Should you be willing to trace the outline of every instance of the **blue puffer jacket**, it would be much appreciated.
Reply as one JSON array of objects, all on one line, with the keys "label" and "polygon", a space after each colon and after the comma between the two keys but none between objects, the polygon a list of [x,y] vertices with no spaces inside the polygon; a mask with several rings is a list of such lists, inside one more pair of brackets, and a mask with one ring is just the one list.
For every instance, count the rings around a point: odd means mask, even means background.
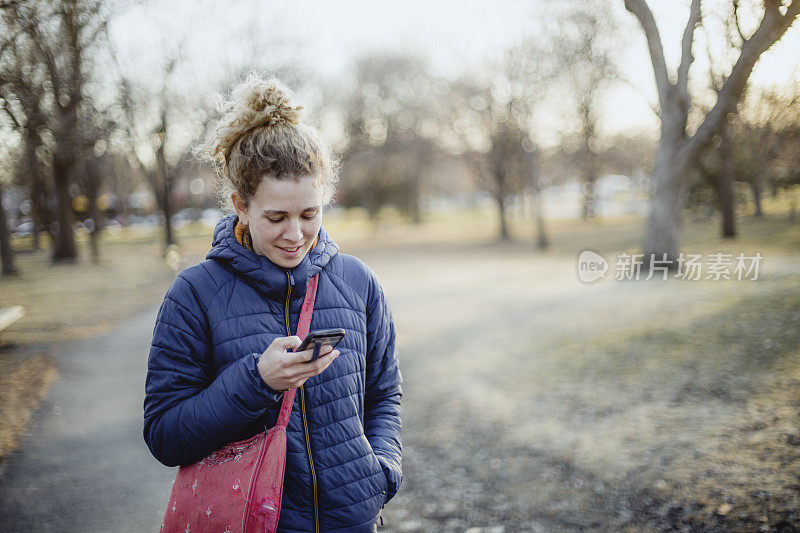
[{"label": "blue puffer jacket", "polygon": [[224,217],[215,228],[213,246],[206,260],[181,272],[166,295],[157,318],[149,359],[144,406],[144,437],[154,457],[167,466],[193,463],[229,442],[245,439],[275,424],[283,396],[263,383],[256,366],[259,357],[276,337],[295,334],[302,300],[309,279],[319,272],[319,283],[311,329],[344,328],[347,334],[338,347],[342,354],[322,373],[307,380],[297,393],[287,432],[287,461],[279,529],[283,531],[371,531],[383,505],[397,492],[401,481],[401,376],[395,351],[395,333],[389,306],[374,274],[359,259],[339,253],[336,244],[321,229],[318,242],[298,266],[287,271],[243,247],[234,237],[235,214]]}]

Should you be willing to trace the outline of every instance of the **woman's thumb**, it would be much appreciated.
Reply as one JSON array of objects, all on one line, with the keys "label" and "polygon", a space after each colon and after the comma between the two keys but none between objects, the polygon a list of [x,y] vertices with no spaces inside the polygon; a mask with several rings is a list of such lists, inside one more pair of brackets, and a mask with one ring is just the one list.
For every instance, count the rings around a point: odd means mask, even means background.
[{"label": "woman's thumb", "polygon": [[296,336],[291,336],[287,337],[279,337],[275,339],[272,343],[273,347],[279,348],[285,351],[292,350],[300,346],[301,342],[300,338]]}]

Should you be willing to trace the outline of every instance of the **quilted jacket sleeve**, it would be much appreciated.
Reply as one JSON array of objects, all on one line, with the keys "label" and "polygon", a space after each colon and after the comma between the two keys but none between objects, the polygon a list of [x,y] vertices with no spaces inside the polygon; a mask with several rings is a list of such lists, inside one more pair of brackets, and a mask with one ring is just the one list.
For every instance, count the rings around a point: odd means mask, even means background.
[{"label": "quilted jacket sleeve", "polygon": [[367,358],[364,424],[365,434],[377,457],[386,475],[388,488],[386,499],[387,503],[398,491],[402,478],[401,455],[401,428],[400,405],[402,393],[401,385],[402,380],[395,348],[395,331],[390,308],[383,291],[373,273],[371,277],[367,314]]},{"label": "quilted jacket sleeve", "polygon": [[179,276],[166,295],[158,314],[149,355],[144,404],[144,439],[155,458],[167,466],[175,466],[195,462],[232,440],[244,427],[262,415],[268,406],[282,398],[282,394],[270,389],[261,378],[256,365],[260,354],[247,354],[217,375],[209,363],[210,337],[204,311],[193,287],[184,277]]}]

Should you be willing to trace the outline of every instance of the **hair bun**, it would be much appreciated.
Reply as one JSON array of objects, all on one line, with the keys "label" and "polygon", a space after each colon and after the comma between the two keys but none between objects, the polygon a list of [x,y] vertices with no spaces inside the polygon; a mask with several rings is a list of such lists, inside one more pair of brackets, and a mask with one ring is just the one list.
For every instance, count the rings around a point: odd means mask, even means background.
[{"label": "hair bun", "polygon": [[234,105],[233,111],[248,129],[255,127],[287,123],[295,125],[299,123],[301,106],[291,106],[292,91],[274,77],[265,80],[252,72],[245,81],[233,90],[231,100]]},{"label": "hair bun", "polygon": [[292,106],[292,91],[273,76],[266,79],[255,73],[250,73],[247,78],[233,89],[229,98],[220,104],[220,110],[223,115],[214,131],[209,134],[204,143],[196,148],[195,153],[202,158],[221,164],[225,169],[227,158],[239,139],[249,132],[257,128],[284,125],[298,125],[300,121],[300,112],[303,106]]}]

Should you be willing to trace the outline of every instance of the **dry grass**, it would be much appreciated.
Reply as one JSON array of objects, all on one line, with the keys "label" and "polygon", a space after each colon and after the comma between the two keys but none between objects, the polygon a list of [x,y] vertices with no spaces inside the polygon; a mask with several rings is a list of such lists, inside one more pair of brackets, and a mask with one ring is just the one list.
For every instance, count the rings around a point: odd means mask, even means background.
[{"label": "dry grass", "polygon": [[[408,400],[404,407],[405,439],[409,447],[408,476],[415,485],[386,512],[398,530],[406,530],[404,518],[414,517],[415,530],[457,530],[481,524],[505,524],[513,530],[531,528],[532,520],[544,520],[544,529],[573,529],[596,523],[599,530],[666,528],[751,530],[797,523],[800,493],[797,473],[800,461],[800,224],[790,224],[786,216],[742,221],[737,240],[719,241],[715,222],[686,224],[684,250],[695,253],[763,254],[759,281],[606,281],[588,287],[577,282],[575,271],[576,254],[588,245],[610,258],[620,251],[637,249],[642,224],[623,220],[586,224],[567,222],[551,227],[554,246],[546,252],[533,252],[529,244],[416,246],[393,253],[362,253],[382,278],[395,311]],[[476,496],[446,491],[448,482],[474,488]],[[433,474],[444,481],[424,480],[433,461],[445,461]],[[480,502],[486,493],[500,495],[502,501]],[[457,472],[473,472],[473,477],[461,480]],[[490,442],[481,441],[481,434],[493,435]],[[437,509],[425,510],[428,502],[436,502]],[[425,492],[428,481],[436,490]],[[476,454],[487,460],[476,464]]]},{"label": "dry grass", "polygon": [[160,256],[160,245],[155,242],[134,242],[123,246],[111,243],[105,248],[99,264],[93,264],[83,256],[76,263],[51,265],[45,250],[19,254],[17,260],[21,275],[1,280],[2,306],[24,304],[26,317],[2,333],[3,343],[22,346],[54,344],[101,333],[125,318],[156,302],[173,275]]},{"label": "dry grass", "polygon": [[44,397],[50,385],[57,375],[52,358],[42,354],[24,354],[19,357],[4,356],[0,361],[1,372],[0,373],[0,469],[5,458],[17,447],[19,437],[24,431],[30,420],[33,409]]},{"label": "dry grass", "polygon": [[17,264],[21,274],[17,277],[0,279],[0,306],[24,305],[26,316],[0,334],[0,465],[15,447],[34,410],[56,376],[57,345],[61,343],[105,332],[124,319],[152,305],[160,299],[174,274],[165,264],[160,254],[160,245],[153,239],[132,239],[126,243],[111,241],[105,246],[100,264],[93,264],[84,257],[72,264],[51,265],[45,250],[17,254]]}]

